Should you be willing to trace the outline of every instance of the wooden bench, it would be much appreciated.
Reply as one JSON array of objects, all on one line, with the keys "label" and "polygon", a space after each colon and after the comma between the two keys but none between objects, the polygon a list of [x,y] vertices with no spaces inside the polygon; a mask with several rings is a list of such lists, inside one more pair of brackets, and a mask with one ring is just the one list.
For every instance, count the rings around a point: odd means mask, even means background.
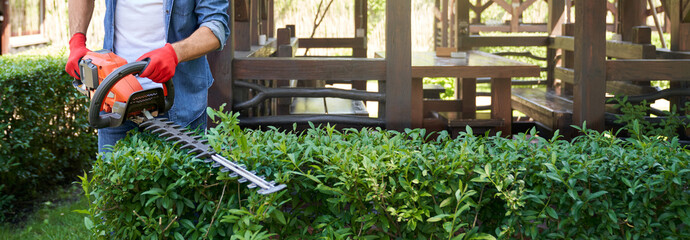
[{"label": "wooden bench", "polygon": [[512,108],[523,113],[532,118],[536,121],[542,124],[551,131],[559,129],[562,130],[561,134],[565,134],[563,131],[568,130],[572,122],[572,117],[573,101],[565,97],[559,95],[551,91],[545,91],[541,89],[525,88],[516,88],[512,90],[511,100],[512,104]]}]

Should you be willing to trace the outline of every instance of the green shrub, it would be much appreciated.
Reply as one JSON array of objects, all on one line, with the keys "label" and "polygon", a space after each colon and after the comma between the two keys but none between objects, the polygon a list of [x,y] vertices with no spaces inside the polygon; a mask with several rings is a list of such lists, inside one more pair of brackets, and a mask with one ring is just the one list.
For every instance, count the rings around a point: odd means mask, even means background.
[{"label": "green shrub", "polygon": [[117,144],[114,152],[99,157],[89,178],[82,183],[93,202],[85,222],[97,234],[116,239],[151,238],[200,239],[380,239],[473,239],[514,238],[549,239],[687,239],[690,235],[689,152],[679,147],[677,142],[654,139],[619,139],[604,133],[582,130],[586,133],[571,142],[522,134],[512,139],[490,136],[473,136],[471,132],[453,140],[444,131],[431,140],[423,130],[393,131],[363,129],[340,132],[331,127],[312,128],[298,134],[273,129],[264,131],[238,129],[236,116],[210,111],[210,115],[223,121],[206,135],[214,149],[229,159],[242,163],[262,175],[288,185],[287,190],[268,196],[260,195],[203,162],[148,134],[135,134]]},{"label": "green shrub", "polygon": [[659,137],[667,140],[679,136],[678,132],[690,128],[690,124],[686,123],[683,118],[690,118],[690,114],[683,114],[690,109],[690,102],[686,102],[685,107],[680,107],[680,109],[674,104],[671,105],[670,111],[662,111],[667,115],[658,122],[652,122],[645,119],[649,114],[651,107],[645,100],[638,104],[634,104],[627,101],[627,96],[610,99],[609,103],[615,103],[614,108],[618,109],[622,114],[616,116],[615,123],[623,125],[621,129],[628,133],[632,137],[639,139],[641,136],[652,137]]},{"label": "green shrub", "polygon": [[2,56],[0,62],[0,134],[0,222],[4,216],[16,216],[17,210],[27,207],[31,201],[47,190],[51,190],[55,185],[72,182],[91,163],[96,151],[95,131],[86,127],[88,123],[86,118],[87,98],[79,94],[71,85],[71,79],[64,71],[64,58],[54,56]]}]

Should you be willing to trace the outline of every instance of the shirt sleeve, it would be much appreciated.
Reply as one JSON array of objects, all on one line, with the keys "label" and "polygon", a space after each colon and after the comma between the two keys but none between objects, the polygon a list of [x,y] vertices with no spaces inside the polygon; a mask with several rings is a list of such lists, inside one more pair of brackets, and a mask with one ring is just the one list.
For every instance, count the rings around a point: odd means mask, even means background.
[{"label": "shirt sleeve", "polygon": [[219,51],[223,49],[230,34],[230,30],[228,25],[229,19],[227,12],[229,5],[228,0],[197,0],[195,11],[198,17],[198,22],[200,27],[205,27],[209,28],[220,42],[220,46],[217,50]]}]

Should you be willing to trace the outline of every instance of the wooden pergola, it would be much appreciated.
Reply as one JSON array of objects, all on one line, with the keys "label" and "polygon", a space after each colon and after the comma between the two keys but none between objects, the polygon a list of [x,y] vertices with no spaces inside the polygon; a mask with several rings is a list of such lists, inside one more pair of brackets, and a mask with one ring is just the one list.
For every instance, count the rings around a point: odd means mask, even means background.
[{"label": "wooden pergola", "polygon": [[[606,0],[574,1],[575,12],[574,23],[568,23],[572,0],[547,0],[549,11],[548,22],[541,24],[517,24],[518,15],[537,0],[520,1],[514,6],[508,5],[502,0],[492,0],[482,5],[480,1],[456,0],[454,6],[449,6],[447,0],[438,0],[437,4],[440,8],[435,17],[442,33],[435,34],[436,46],[453,46],[462,51],[479,47],[504,46],[538,46],[547,48],[547,79],[543,81],[526,81],[530,84],[547,84],[547,92],[519,89],[512,90],[512,108],[525,113],[552,130],[568,128],[570,124],[581,125],[586,122],[589,129],[604,130],[606,120],[606,93],[613,91],[628,94],[642,94],[639,99],[662,96],[680,103],[688,93],[684,82],[690,79],[690,0],[663,0],[663,6],[649,10],[643,0],[618,0],[617,7]],[[293,25],[279,28],[274,36],[273,0],[234,0],[231,11],[233,31],[232,39],[224,51],[210,54],[209,58],[216,81],[210,91],[209,106],[215,107],[228,103],[244,115],[243,121],[246,126],[260,126],[310,122],[343,124],[347,126],[379,126],[399,130],[412,127],[432,127],[425,114],[436,110],[426,107],[435,106],[446,109],[475,101],[469,98],[441,104],[416,101],[422,86],[413,80],[411,55],[411,1],[388,2],[386,6],[386,58],[378,59],[366,58],[366,25],[366,0],[356,0],[355,19],[355,29],[362,29],[351,38],[328,39],[320,38],[296,38]],[[287,97],[338,97],[364,101],[379,101],[379,117],[331,115],[291,115],[285,110]],[[544,29],[549,36],[486,36],[472,35],[476,30],[489,27],[479,22],[478,18],[470,19],[470,10],[479,15],[489,4],[497,4],[507,10],[511,9],[511,21],[504,26],[494,26],[512,31]],[[665,11],[670,20],[667,24],[671,34],[670,49],[658,49],[651,44],[651,27],[646,26],[646,19],[652,11]],[[322,57],[295,57],[296,48],[337,48],[353,48],[353,56],[344,58]],[[290,80],[352,83],[353,90],[322,89],[320,84],[302,84],[308,88],[286,88]],[[671,80],[672,89],[659,92],[649,86],[649,80]],[[379,80],[379,92],[364,92],[366,80]],[[620,40],[606,40],[606,30],[614,30],[621,36]],[[616,19],[614,24],[606,24],[606,12],[612,12]],[[264,45],[257,45],[260,34],[268,36],[269,41]],[[459,79],[457,92],[467,92],[461,87],[468,81]],[[484,80],[471,78],[469,83],[475,84]],[[423,122],[420,118],[419,110],[425,112]],[[260,110],[247,111],[254,106]]]}]

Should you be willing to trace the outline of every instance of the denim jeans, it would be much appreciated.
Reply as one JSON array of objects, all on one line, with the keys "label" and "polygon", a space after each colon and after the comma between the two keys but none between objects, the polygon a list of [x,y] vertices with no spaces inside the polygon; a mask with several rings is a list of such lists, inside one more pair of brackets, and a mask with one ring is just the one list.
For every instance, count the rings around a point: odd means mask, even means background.
[{"label": "denim jeans", "polygon": [[[138,125],[131,121],[127,120],[121,125],[117,127],[111,128],[104,128],[98,130],[98,153],[110,152],[115,144],[121,139],[125,138],[127,135],[127,133],[135,129],[135,131],[140,131],[144,129],[138,129]],[[205,112],[203,114],[193,121],[187,126],[190,129],[205,129],[206,127],[207,116]]]}]

